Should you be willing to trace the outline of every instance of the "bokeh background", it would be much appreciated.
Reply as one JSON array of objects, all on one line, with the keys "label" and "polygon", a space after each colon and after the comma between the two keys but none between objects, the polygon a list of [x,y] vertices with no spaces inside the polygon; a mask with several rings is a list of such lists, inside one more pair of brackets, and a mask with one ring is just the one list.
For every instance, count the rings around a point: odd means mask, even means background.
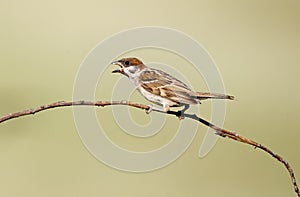
[{"label": "bokeh background", "polygon": [[[300,61],[300,0],[276,1],[240,1],[236,0],[222,1],[182,1],[178,2],[162,1],[72,1],[0,0],[0,7],[0,54],[0,91],[1,115],[61,100],[71,100],[74,82],[78,68],[89,51],[104,39],[118,32],[129,28],[153,25],[177,29],[191,36],[206,48],[217,64],[223,77],[227,92],[237,96],[237,101],[227,103],[227,113],[224,127],[237,132],[269,147],[286,158],[295,170],[297,180],[300,181],[299,133],[300,101],[299,87]],[[0,125],[0,196],[174,196],[295,196],[289,175],[283,165],[264,153],[249,146],[226,139],[220,139],[212,151],[203,159],[198,158],[198,151],[207,129],[201,125],[193,142],[186,152],[172,164],[162,169],[147,173],[131,173],[115,170],[98,161],[86,150],[77,133],[73,119],[72,108],[60,108],[21,118],[11,120]],[[175,133],[177,118],[168,118],[164,129],[158,134],[148,139],[133,139],[116,127],[109,108],[97,109],[100,121],[103,113],[108,127],[114,127],[107,134],[113,141],[129,149],[147,150],[161,146],[169,141]],[[162,60],[179,69],[186,63],[179,58],[156,52],[146,54],[142,50],[135,53],[146,62]],[[109,87],[122,76],[111,76],[110,71],[115,67],[104,65],[108,67],[106,78],[96,93],[100,100],[110,99],[112,91]],[[142,124],[147,124],[149,117],[141,111],[131,110],[134,120]],[[210,102],[205,102],[201,107],[201,115],[209,120],[210,114]],[[195,87],[206,89],[203,79],[193,80]],[[134,93],[131,99],[140,102],[147,102],[140,96]]]}]

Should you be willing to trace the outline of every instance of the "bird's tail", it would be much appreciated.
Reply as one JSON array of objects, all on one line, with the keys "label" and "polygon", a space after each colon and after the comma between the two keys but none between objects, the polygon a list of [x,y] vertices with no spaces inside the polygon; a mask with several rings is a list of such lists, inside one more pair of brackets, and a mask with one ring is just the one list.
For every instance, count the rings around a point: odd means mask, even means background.
[{"label": "bird's tail", "polygon": [[201,100],[208,99],[225,99],[234,100],[234,96],[221,94],[216,93],[200,92],[196,92],[197,99]]}]

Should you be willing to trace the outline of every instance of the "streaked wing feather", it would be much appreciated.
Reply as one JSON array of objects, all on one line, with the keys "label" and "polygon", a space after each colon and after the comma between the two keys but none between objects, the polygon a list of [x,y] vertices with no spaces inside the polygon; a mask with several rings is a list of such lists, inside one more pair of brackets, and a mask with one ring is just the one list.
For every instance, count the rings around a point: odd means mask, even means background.
[{"label": "streaked wing feather", "polygon": [[151,70],[145,70],[145,71],[141,73],[140,78],[141,85],[144,89],[153,94],[158,95],[169,100],[177,103],[194,104],[198,103],[196,99],[197,97],[195,93],[185,84],[177,79],[166,73],[162,71],[153,69]]}]

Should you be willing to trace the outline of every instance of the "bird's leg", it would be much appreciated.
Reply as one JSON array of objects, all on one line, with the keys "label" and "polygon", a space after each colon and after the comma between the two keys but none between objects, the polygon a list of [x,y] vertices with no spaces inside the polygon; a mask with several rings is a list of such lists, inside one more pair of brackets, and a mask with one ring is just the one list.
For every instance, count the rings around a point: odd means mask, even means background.
[{"label": "bird's leg", "polygon": [[147,105],[148,107],[149,108],[145,110],[146,114],[150,114],[151,113],[153,109],[153,105]]},{"label": "bird's leg", "polygon": [[152,105],[148,105],[149,108],[146,111],[147,115],[148,114],[153,111],[157,111],[159,112],[175,114],[179,119],[180,120],[184,119],[184,115],[185,111],[189,108],[189,105],[187,104],[182,104],[181,106],[185,107],[181,110],[176,112],[174,111],[170,111],[170,106],[166,104],[163,104],[163,108],[156,107]]},{"label": "bird's leg", "polygon": [[177,116],[180,120],[184,119],[184,115],[185,111],[189,108],[189,105],[187,104],[183,104],[181,105],[185,107],[181,110],[179,112],[178,110],[178,115]]},{"label": "bird's leg", "polygon": [[152,105],[148,105],[149,108],[146,110],[146,113],[149,114],[153,111],[164,112],[164,113],[168,111],[169,111],[169,106],[167,105],[163,105],[163,108],[160,108]]}]

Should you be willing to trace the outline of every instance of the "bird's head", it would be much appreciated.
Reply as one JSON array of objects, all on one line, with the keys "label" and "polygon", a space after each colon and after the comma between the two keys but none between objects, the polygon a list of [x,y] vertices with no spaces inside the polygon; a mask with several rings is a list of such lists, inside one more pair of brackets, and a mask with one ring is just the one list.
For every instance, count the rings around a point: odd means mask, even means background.
[{"label": "bird's head", "polygon": [[119,60],[118,60],[111,63],[112,64],[117,65],[121,68],[112,71],[112,73],[120,73],[128,77],[129,77],[135,74],[145,68],[145,64],[144,66],[143,62],[136,58],[124,58]]}]

